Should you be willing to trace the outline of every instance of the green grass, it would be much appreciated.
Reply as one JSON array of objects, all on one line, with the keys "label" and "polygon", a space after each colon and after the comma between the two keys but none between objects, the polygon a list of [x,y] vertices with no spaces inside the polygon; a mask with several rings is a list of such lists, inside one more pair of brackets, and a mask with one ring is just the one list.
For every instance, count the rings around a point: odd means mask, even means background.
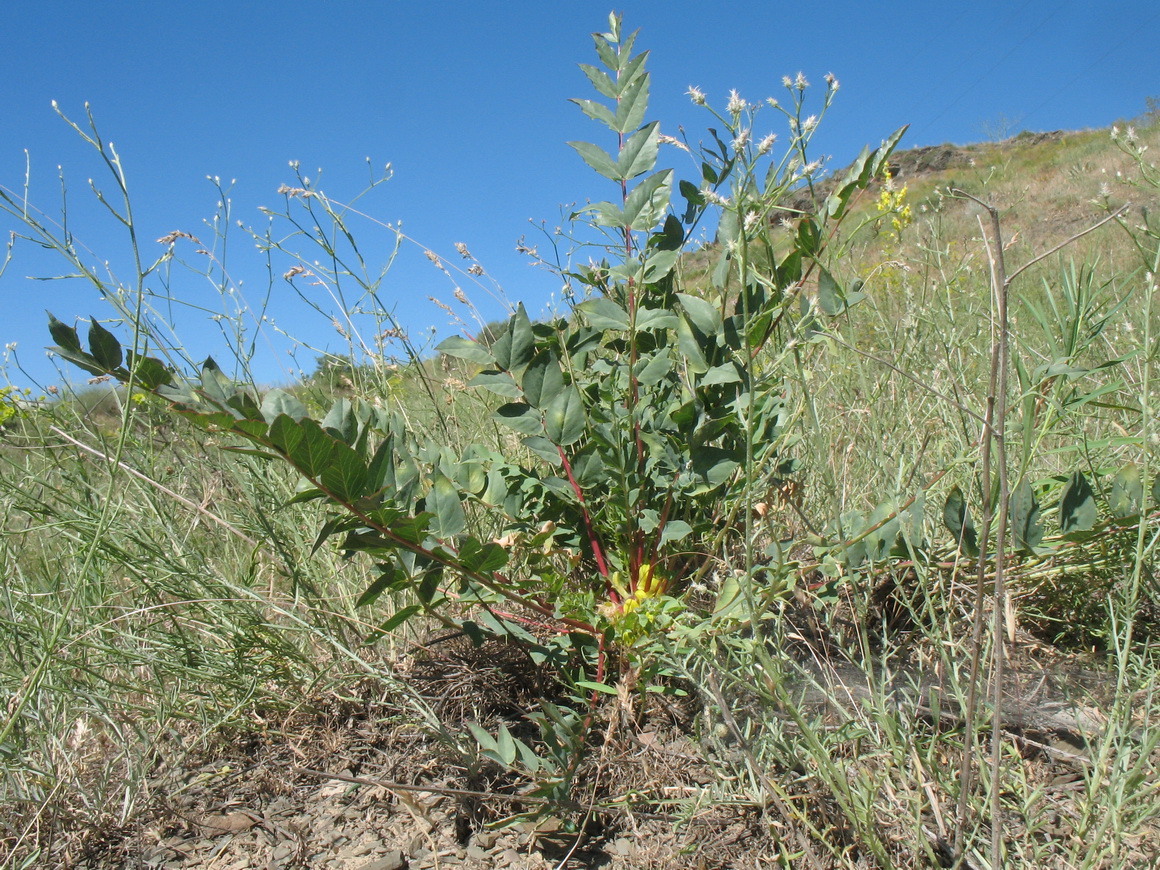
[{"label": "green grass", "polygon": [[[1158,537],[1154,504],[1139,523],[1114,526],[1106,508],[1115,473],[1129,461],[1154,474],[1157,312],[1144,273],[1156,271],[1157,233],[1139,227],[1141,209],[1158,198],[1156,185],[1125,186],[1141,169],[1099,130],[1047,139],[962,147],[966,162],[906,183],[914,221],[897,236],[875,222],[875,189],[865,194],[849,223],[864,230],[835,242],[831,272],[844,283],[861,277],[866,300],[831,322],[828,336],[777,345],[761,363],[784,378],[793,488],[785,502],[770,499],[745,542],[740,521],[687,600],[712,599],[733,573],[746,573],[753,548],[780,554],[783,588],[749,590],[768,606],[728,630],[708,621],[658,640],[652,654],[674,685],[691,686],[699,713],[693,734],[720,774],[705,793],[723,805],[763,805],[784,849],[822,867],[937,865],[961,828],[970,866],[989,866],[994,806],[1000,804],[1007,866],[1121,867],[1160,846],[1155,753],[1159,744],[1156,646],[1160,593],[1153,575]],[[155,768],[231,735],[250,734],[271,712],[301,709],[370,677],[392,688],[407,716],[474,776],[484,763],[464,722],[444,720],[396,668],[425,632],[421,624],[394,629],[368,648],[362,643],[394,608],[415,602],[409,591],[386,596],[370,609],[355,604],[377,574],[369,559],[346,559],[330,544],[314,549],[324,512],[314,503],[291,504],[298,481],[287,467],[232,450],[229,437],[198,432],[150,396],[139,402],[113,390],[70,395],[6,421],[0,446],[0,546],[7,579],[0,597],[0,689],[7,713],[0,728],[0,849],[6,867],[36,866],[97,851],[106,830],[130,830],[146,813],[147,785]],[[990,760],[989,722],[916,715],[899,703],[891,673],[940,676],[940,702],[951,712],[965,706],[976,621],[973,560],[959,554],[940,517],[949,488],[959,485],[980,523],[980,421],[988,390],[994,307],[979,207],[946,191],[955,186],[999,207],[1011,270],[1097,221],[1104,182],[1109,204],[1134,203],[1123,227],[1112,223],[1026,271],[1012,288],[1012,370],[1007,445],[1012,483],[1026,477],[1039,495],[1050,542],[1056,542],[1063,480],[1080,469],[1097,489],[1098,532],[1041,556],[1015,555],[1007,582],[1021,650],[1046,645],[1058,660],[1100,671],[1111,689],[1073,789],[1063,790],[1047,779],[1053,762],[1011,728]],[[337,392],[396,410],[414,431],[436,433],[451,457],[473,442],[514,453],[519,442],[491,419],[497,400],[465,387],[476,368],[450,357],[391,363],[374,355],[341,378],[315,377],[290,389],[321,414]],[[921,536],[904,556],[856,565],[833,546],[921,493],[926,502]],[[856,697],[811,670],[806,636],[825,634],[833,661],[866,675]],[[706,290],[715,249],[688,254],[680,267],[685,289]],[[964,734],[977,733],[965,821],[956,822]],[[643,806],[669,806],[662,782],[637,782]],[[349,276],[361,293],[378,293],[372,270]],[[346,213],[312,201],[323,222]],[[597,711],[611,733],[620,708]],[[791,689],[817,682],[809,703]],[[1046,374],[1047,365],[1067,362],[1067,374]]]}]

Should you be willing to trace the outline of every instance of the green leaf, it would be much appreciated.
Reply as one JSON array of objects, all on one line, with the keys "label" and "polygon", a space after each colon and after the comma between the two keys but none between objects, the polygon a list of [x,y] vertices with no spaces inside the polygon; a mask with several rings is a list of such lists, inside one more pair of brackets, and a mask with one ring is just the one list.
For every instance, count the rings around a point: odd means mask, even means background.
[{"label": "green leaf", "polygon": [[742,376],[736,364],[732,361],[721,365],[713,367],[707,371],[699,382],[701,386],[721,385],[742,382]]},{"label": "green leaf", "polygon": [[679,317],[670,310],[665,308],[648,308],[640,307],[637,311],[636,327],[638,331],[643,330],[668,329],[676,329]]},{"label": "green leaf", "polygon": [[270,426],[269,437],[272,444],[281,450],[298,470],[312,480],[317,480],[328,467],[338,441],[323,431],[317,422],[309,418],[296,422],[283,413],[276,418]]},{"label": "green leaf", "polygon": [[165,364],[157,358],[144,356],[128,350],[126,354],[128,368],[132,370],[135,381],[142,389],[151,391],[173,383],[173,374]]},{"label": "green leaf", "polygon": [[244,389],[238,389],[226,399],[225,407],[236,413],[239,423],[258,422],[258,427],[249,428],[243,427],[245,431],[264,434],[265,428],[260,408],[252,395]]},{"label": "green leaf", "polygon": [[[615,132],[623,134],[636,129],[643,123],[649,99],[649,76],[645,74],[629,79],[621,94],[612,127]],[[644,61],[647,51],[631,61],[638,68]],[[621,81],[625,82],[625,76],[621,75]]]},{"label": "green leaf", "polygon": [[586,99],[571,99],[570,101],[578,105],[585,114],[590,118],[601,122],[605,124],[614,131],[617,131],[617,122],[612,111],[602,104]]},{"label": "green leaf", "polygon": [[700,297],[684,293],[678,293],[677,295],[690,321],[704,337],[716,337],[721,330],[723,323],[721,312],[713,305]]},{"label": "green leaf", "polygon": [[603,683],[592,681],[582,680],[575,683],[576,687],[580,689],[602,693],[615,696],[618,693],[616,688]]},{"label": "green leaf", "polygon": [[600,454],[593,445],[582,450],[572,457],[571,462],[573,475],[577,483],[583,488],[606,484],[608,477]]},{"label": "green leaf", "polygon": [[498,751],[495,739],[485,730],[480,726],[474,723],[468,723],[468,727],[474,737],[480,748],[482,753],[495,760],[498,756]]},{"label": "green leaf", "polygon": [[945,526],[955,537],[961,552],[968,556],[973,557],[979,555],[978,537],[963,494],[959,486],[955,484],[948,494],[943,511],[943,521]]},{"label": "green leaf", "polygon": [[289,499],[285,503],[286,505],[299,504],[326,498],[326,494],[320,490],[312,486],[307,486],[307,488],[299,490]]},{"label": "green leaf", "polygon": [[622,180],[617,162],[606,151],[591,143],[579,141],[569,141],[567,144],[574,148],[589,166],[603,176],[612,180],[618,181]]},{"label": "green leaf", "polygon": [[605,200],[591,205],[573,214],[574,218],[585,212],[590,212],[594,215],[593,220],[597,226],[623,228],[626,223],[624,212],[614,204]]},{"label": "green leaf", "polygon": [[900,529],[901,533],[899,541],[901,548],[901,555],[910,555],[912,550],[921,548],[923,544],[923,532],[925,501],[925,491],[919,490],[915,497],[913,502],[906,512]]},{"label": "green leaf", "polygon": [[364,644],[374,643],[403,624],[422,610],[421,605],[407,605],[397,611],[365,639]]},{"label": "green leaf", "polygon": [[693,473],[703,481],[703,486],[697,489],[694,494],[699,494],[711,491],[728,481],[739,466],[733,452],[717,447],[701,447],[691,450],[691,464]]},{"label": "green leaf", "polygon": [[617,89],[613,80],[608,74],[594,66],[586,64],[579,64],[580,69],[583,71],[597,91],[602,95],[610,99],[617,99]]},{"label": "green leaf", "polygon": [[523,398],[531,407],[542,408],[563,389],[564,380],[559,361],[553,352],[543,351],[535,355],[525,370],[522,381]]},{"label": "green leaf", "polygon": [[1010,505],[1011,528],[1015,544],[1018,548],[1027,552],[1033,552],[1042,541],[1044,530],[1041,521],[1040,505],[1028,480],[1025,477],[1011,494]]},{"label": "green leaf", "polygon": [[83,349],[76,329],[56,319],[51,312],[48,312],[50,334],[61,350],[67,351],[74,354],[83,354]]},{"label": "green leaf", "polygon": [[622,96],[629,85],[633,84],[641,77],[647,78],[648,74],[642,69],[650,53],[647,50],[633,57],[630,56],[638,31],[636,31],[627,38],[621,47],[620,62],[621,66],[618,80]]},{"label": "green leaf", "polygon": [[47,348],[84,371],[97,376],[104,376],[109,373],[103,366],[97,365],[95,360],[88,354],[82,351],[76,352],[57,346]]},{"label": "green leaf", "polygon": [[686,366],[692,373],[699,374],[704,373],[709,369],[709,365],[701,345],[701,341],[687,317],[680,317],[676,328],[679,349],[685,361]]},{"label": "green leaf", "polygon": [[576,309],[584,314],[591,326],[598,330],[617,329],[623,330],[629,328],[629,318],[627,312],[608,297],[596,297],[579,304]]},{"label": "green leaf", "polygon": [[1139,468],[1133,463],[1129,462],[1118,471],[1113,482],[1109,498],[1109,506],[1111,514],[1114,518],[1120,519],[1140,514],[1143,502],[1143,485],[1141,481]]},{"label": "green leaf", "polygon": [[508,561],[508,556],[505,550],[498,544],[491,542],[483,544],[474,538],[470,538],[463,542],[459,550],[458,557],[459,562],[466,570],[479,573],[487,574],[498,570],[506,565]]},{"label": "green leaf", "polygon": [[198,392],[205,398],[217,403],[224,405],[234,391],[234,384],[221,370],[212,357],[207,357],[202,366]]},{"label": "green leaf", "polygon": [[436,346],[435,350],[446,355],[463,359],[483,365],[491,365],[495,363],[495,359],[490,351],[480,343],[460,336],[453,336],[446,339]]},{"label": "green leaf", "polygon": [[521,402],[502,405],[494,414],[495,418],[516,431],[526,435],[542,435],[544,431],[543,417],[539,411],[527,404]]},{"label": "green leaf", "polygon": [[867,520],[866,527],[873,527],[886,520],[880,528],[868,534],[864,540],[868,557],[873,561],[880,561],[888,557],[898,537],[901,525],[900,517],[895,516],[888,520],[886,519],[897,511],[893,502],[883,502],[876,507]]},{"label": "green leaf", "polygon": [[818,302],[820,310],[827,315],[834,316],[844,311],[846,307],[841,288],[830,272],[824,268],[819,266]]},{"label": "green leaf", "polygon": [[1033,382],[1038,383],[1052,378],[1061,377],[1070,380],[1089,374],[1090,369],[1075,366],[1065,357],[1036,368],[1032,375]]},{"label": "green leaf", "polygon": [[625,142],[616,165],[616,174],[613,180],[629,180],[652,170],[656,163],[659,139],[659,122],[652,122],[635,133]]},{"label": "green leaf", "polygon": [[514,763],[517,753],[515,741],[505,724],[501,723],[499,728],[497,742],[497,752],[498,758],[502,764],[509,767]]},{"label": "green leaf", "polygon": [[327,466],[322,471],[319,478],[320,484],[339,501],[345,504],[353,504],[366,494],[368,479],[367,465],[354,449],[343,442],[336,439],[330,446],[331,452]]},{"label": "green leaf", "polygon": [[[390,567],[375,580],[362,594],[356,602],[356,609],[372,604],[385,591],[391,588],[398,588],[406,578],[404,572],[395,567]],[[384,629],[380,626],[381,631],[389,631],[401,622]],[[416,607],[412,613],[417,612],[420,608]]]},{"label": "green leaf", "polygon": [[457,487],[447,476],[437,473],[434,477],[432,486],[427,498],[428,508],[435,516],[434,533],[441,538],[450,538],[462,533],[466,525],[466,515],[462,505]]},{"label": "green leaf", "polygon": [[664,353],[658,353],[650,357],[643,357],[637,363],[637,380],[640,385],[646,387],[655,385],[664,379],[673,368],[673,360]]},{"label": "green leaf", "polygon": [[518,398],[521,394],[521,390],[510,373],[492,370],[479,373],[468,382],[468,386],[475,387],[481,387],[497,395],[508,398]]},{"label": "green leaf", "polygon": [[777,268],[777,280],[779,288],[785,289],[801,281],[803,274],[803,259],[800,251],[795,250],[784,258]]},{"label": "green leaf", "polygon": [[862,186],[869,182],[872,168],[871,161],[872,153],[868,146],[864,146],[858,157],[851,165],[844,179],[844,184]]},{"label": "green leaf", "polygon": [[806,216],[802,218],[799,224],[797,244],[799,251],[803,256],[812,258],[819,254],[822,246],[821,234],[817,224],[811,217]]},{"label": "green leaf", "polygon": [[123,360],[123,355],[120,343],[112,333],[101,325],[95,317],[90,317],[90,328],[88,334],[89,351],[94,360],[107,372],[111,372],[120,366]]},{"label": "green leaf", "polygon": [[[857,511],[851,511],[841,515],[837,528],[843,543],[859,536],[868,527],[868,520]],[[872,543],[868,538],[854,541],[846,546],[838,548],[841,560],[847,568],[854,569],[861,565],[867,559],[868,547]]]},{"label": "green leaf", "polygon": [[348,445],[353,445],[358,435],[358,421],[351,403],[347,398],[339,397],[333,404],[321,423],[322,428],[339,440]]},{"label": "green leaf", "polygon": [[1090,530],[1096,522],[1097,514],[1094,493],[1086,478],[1081,471],[1077,470],[1071,476],[1063,491],[1060,506],[1060,520],[1061,530],[1064,534]]},{"label": "green leaf", "polygon": [[233,453],[248,455],[267,460],[283,460],[284,458],[278,454],[258,449],[229,445],[221,447],[220,449]]},{"label": "green leaf", "polygon": [[392,534],[412,544],[421,544],[428,535],[430,526],[435,517],[431,511],[425,511],[414,516],[404,516],[390,523],[390,530]]},{"label": "green leaf", "polygon": [[521,442],[533,453],[553,466],[559,466],[561,462],[558,446],[547,438],[541,435],[524,437]]},{"label": "green leaf", "polygon": [[660,221],[668,207],[672,190],[673,169],[665,169],[652,174],[637,184],[627,198],[624,208],[624,224],[633,230],[645,231],[654,228]]},{"label": "green leaf", "polygon": [[663,528],[658,544],[658,548],[663,546],[668,543],[681,541],[693,532],[692,526],[688,523],[682,520],[669,520]]},{"label": "green leaf", "polygon": [[268,424],[272,424],[280,415],[284,415],[296,422],[307,416],[307,409],[301,401],[291,394],[279,389],[273,389],[268,392],[264,398],[261,407],[261,414]]},{"label": "green leaf", "polygon": [[586,426],[586,416],[581,396],[575,388],[569,385],[550,402],[545,411],[544,421],[548,438],[560,446],[567,446],[579,440]]},{"label": "green leaf", "polygon": [[681,180],[679,183],[679,191],[681,195],[686,201],[687,204],[685,213],[680,219],[686,223],[691,223],[695,220],[698,209],[707,203],[700,189],[687,180]]},{"label": "green leaf", "polygon": [[593,39],[598,56],[608,69],[615,71],[619,68],[619,61],[616,51],[610,43],[616,44],[617,40],[615,32],[611,32],[607,34],[596,33],[592,34]]},{"label": "green leaf", "polygon": [[873,160],[871,170],[871,176],[876,176],[881,174],[881,170],[889,158],[908,129],[910,124],[906,124],[898,129],[877,149],[873,152]]},{"label": "green leaf", "polygon": [[655,285],[670,273],[679,260],[682,252],[678,250],[659,250],[647,255],[641,280],[644,285]]},{"label": "green leaf", "polygon": [[734,614],[745,601],[741,585],[742,581],[738,576],[741,572],[728,571],[724,572],[725,576],[720,586],[714,606],[714,616],[720,618]]},{"label": "green leaf", "polygon": [[686,237],[680,218],[671,213],[666,216],[662,227],[659,233],[653,233],[648,242],[649,250],[680,252],[683,247]]},{"label": "green leaf", "polygon": [[442,567],[435,567],[426,572],[416,588],[416,595],[422,603],[429,608],[436,607],[446,602],[445,596],[439,595],[439,584],[442,579],[443,571]]},{"label": "green leaf", "polygon": [[497,368],[512,372],[524,366],[531,360],[535,347],[535,338],[532,326],[523,303],[519,303],[516,313],[510,319],[508,329],[495,343],[492,348]]}]

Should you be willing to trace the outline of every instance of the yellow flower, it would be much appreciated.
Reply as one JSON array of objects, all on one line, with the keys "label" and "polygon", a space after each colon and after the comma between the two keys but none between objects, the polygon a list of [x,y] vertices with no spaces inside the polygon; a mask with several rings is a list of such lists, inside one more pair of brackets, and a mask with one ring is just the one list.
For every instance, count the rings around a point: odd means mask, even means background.
[{"label": "yellow flower", "polygon": [[908,190],[907,185],[899,189],[894,188],[893,178],[888,168],[884,172],[884,185],[876,203],[877,209],[880,215],[892,214],[891,225],[896,235],[900,236],[902,231],[912,222],[912,212],[911,207],[906,201]]},{"label": "yellow flower", "polygon": [[639,569],[638,578],[634,595],[639,602],[658,595],[665,585],[662,578],[654,575],[653,566],[645,564]]}]

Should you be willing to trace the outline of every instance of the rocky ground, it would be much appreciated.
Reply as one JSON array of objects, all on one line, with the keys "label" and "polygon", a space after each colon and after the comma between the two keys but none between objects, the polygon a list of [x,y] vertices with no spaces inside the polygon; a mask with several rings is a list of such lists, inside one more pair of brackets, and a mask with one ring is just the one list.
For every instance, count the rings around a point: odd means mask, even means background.
[{"label": "rocky ground", "polygon": [[[720,786],[744,767],[735,743],[730,758],[707,746],[699,705],[662,699],[654,708],[618,716],[614,699],[601,714],[603,745],[577,777],[583,791],[612,809],[593,811],[582,803],[547,816],[522,781],[484,763],[473,772],[464,768],[464,754],[427,727],[416,727],[413,709],[399,701],[398,688],[367,679],[343,692],[305,699],[297,709],[261,713],[202,744],[176,731],[166,740],[133,827],[62,837],[50,847],[56,866],[151,870],[220,870],[314,868],[337,870],[435,870],[439,868],[573,868],[756,868],[780,866],[779,857],[800,832],[787,829],[774,804],[761,805],[761,789],[748,793],[743,775],[732,790]],[[538,687],[534,676],[495,648],[476,653],[449,651],[404,667],[408,687],[432,706],[452,736],[468,721],[505,722],[515,730]],[[1053,718],[1027,729],[1026,722],[1011,722],[1037,778],[1060,815],[1057,834],[1067,839],[1067,797],[1082,779],[1084,728],[1099,728],[1097,713],[1059,705],[1056,691],[1044,694]],[[814,674],[811,685],[832,684],[823,695],[852,697],[864,673]],[[923,701],[903,692],[898,697],[924,716]],[[825,798],[804,791],[797,796],[824,810]],[[1031,707],[1011,700],[1012,715],[1027,715]]]},{"label": "rocky ground", "polygon": [[[463,767],[463,755],[430,728],[416,726],[413,712],[388,685],[367,679],[344,693],[306,699],[297,710],[263,713],[200,746],[179,732],[166,741],[133,828],[62,837],[49,846],[61,866],[150,870],[328,868],[335,870],[430,870],[437,868],[700,868],[772,866],[777,850],[766,811],[742,793],[732,802],[708,801],[707,785],[718,782],[720,773],[697,745],[690,713],[669,701],[630,722],[603,714],[604,746],[576,777],[611,810],[591,811],[581,802],[560,818],[544,814],[524,782],[485,762],[473,773]],[[482,652],[452,651],[403,666],[409,690],[420,694],[454,735],[469,721],[482,722],[495,733],[497,719],[516,730],[540,685],[534,675],[499,648]],[[671,799],[672,813],[658,812],[657,795]],[[649,793],[647,802],[633,798],[638,790]]]}]

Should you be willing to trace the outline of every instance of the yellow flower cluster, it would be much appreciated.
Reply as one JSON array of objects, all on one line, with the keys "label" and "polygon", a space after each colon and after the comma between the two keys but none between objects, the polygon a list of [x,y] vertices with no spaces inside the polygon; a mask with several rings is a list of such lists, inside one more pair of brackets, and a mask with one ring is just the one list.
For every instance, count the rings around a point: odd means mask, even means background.
[{"label": "yellow flower cluster", "polygon": [[896,235],[900,237],[902,232],[912,222],[912,212],[911,207],[906,201],[908,189],[905,185],[899,189],[894,186],[891,174],[888,167],[885,171],[885,182],[877,203],[877,209],[880,215],[892,214],[891,225]]},{"label": "yellow flower cluster", "polygon": [[18,414],[18,406],[15,400],[9,396],[14,392],[14,388],[10,387],[0,387],[0,426],[7,422]]},{"label": "yellow flower cluster", "polygon": [[618,615],[628,614],[640,608],[641,603],[663,593],[665,585],[663,578],[654,575],[653,566],[645,564],[639,570],[638,579],[635,590],[630,594],[624,584],[620,572],[613,572],[609,578],[610,582],[620,593],[624,599]]},{"label": "yellow flower cluster", "polygon": [[[25,388],[21,391],[11,386],[0,387],[0,426],[25,413],[25,409],[33,403],[31,388]],[[37,403],[46,401],[46,397],[42,394],[34,401]]]}]

